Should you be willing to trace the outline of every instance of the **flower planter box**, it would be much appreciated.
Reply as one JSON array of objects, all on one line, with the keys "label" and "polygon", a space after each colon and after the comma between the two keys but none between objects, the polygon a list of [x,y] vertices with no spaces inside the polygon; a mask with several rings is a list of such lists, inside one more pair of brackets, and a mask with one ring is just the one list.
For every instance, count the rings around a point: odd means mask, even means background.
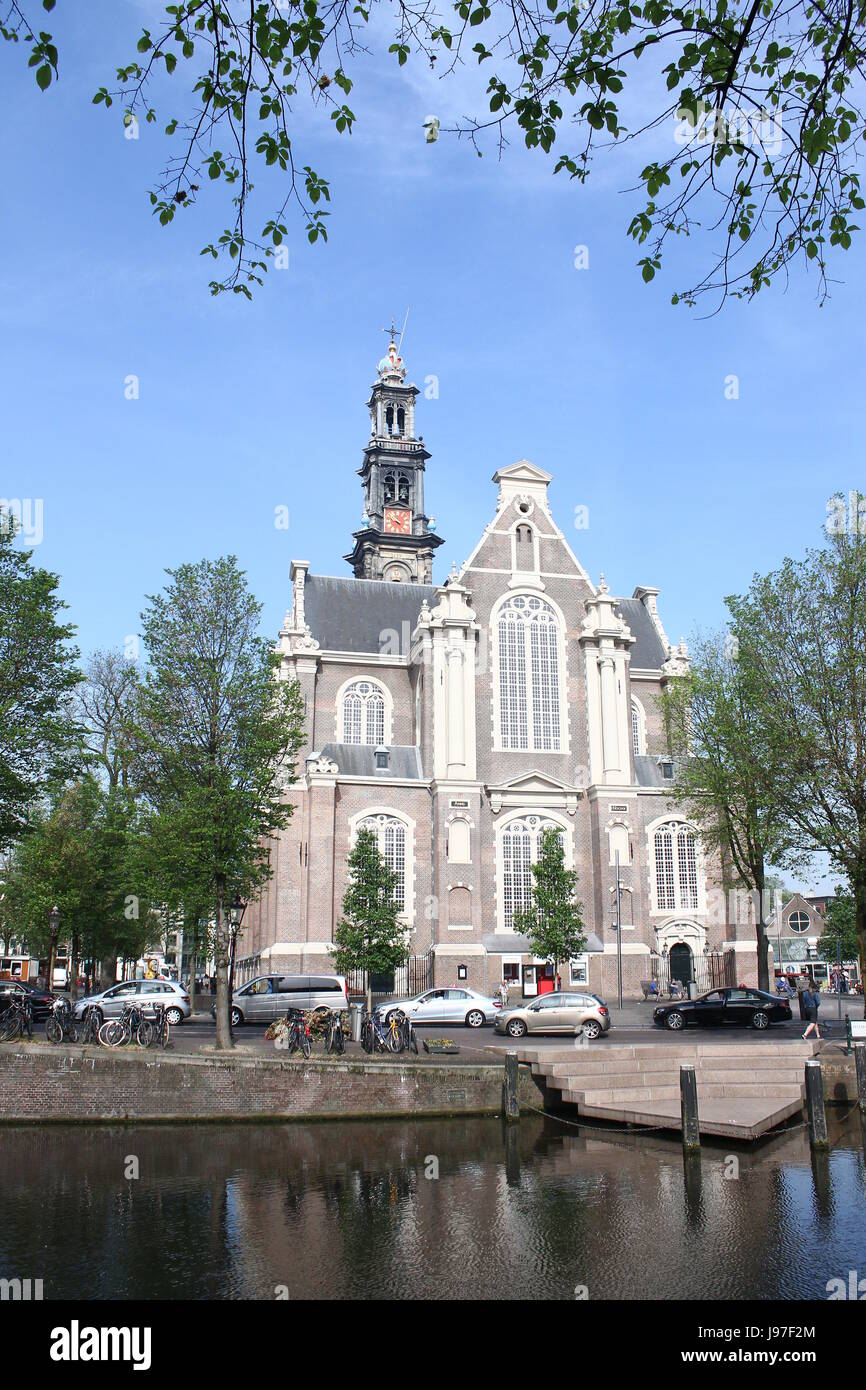
[{"label": "flower planter box", "polygon": [[423,1039],[423,1046],[426,1053],[438,1055],[442,1054],[451,1055],[459,1053],[460,1049],[458,1045],[451,1040],[445,1039]]}]

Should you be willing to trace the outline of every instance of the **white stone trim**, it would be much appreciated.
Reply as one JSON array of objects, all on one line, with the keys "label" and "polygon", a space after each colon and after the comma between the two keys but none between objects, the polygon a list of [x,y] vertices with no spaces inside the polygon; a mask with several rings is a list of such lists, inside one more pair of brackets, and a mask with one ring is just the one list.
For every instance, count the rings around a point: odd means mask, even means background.
[{"label": "white stone trim", "polygon": [[[432,951],[434,956],[442,955],[449,956],[484,956],[486,952],[483,944],[467,943],[462,946],[441,942],[432,944]],[[451,985],[450,987],[460,987]]]}]

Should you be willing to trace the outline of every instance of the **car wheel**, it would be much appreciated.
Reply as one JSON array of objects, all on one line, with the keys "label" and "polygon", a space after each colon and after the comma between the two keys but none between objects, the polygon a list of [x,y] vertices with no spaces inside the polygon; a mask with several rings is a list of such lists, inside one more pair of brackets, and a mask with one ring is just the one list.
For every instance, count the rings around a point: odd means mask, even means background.
[{"label": "car wheel", "polygon": [[384,1022],[390,1026],[392,1020],[400,1015],[403,1011],[396,1009],[392,1009],[386,1014]]},{"label": "car wheel", "polygon": [[166,1021],[172,1026],[178,1026],[182,1024],[184,1020],[184,1016],[181,1010],[177,1007],[173,1007],[166,1010]]},{"label": "car wheel", "polygon": [[231,1011],[231,1022],[233,1027],[239,1027],[243,1025],[244,1021],[243,1015],[240,1009],[234,1006]]},{"label": "car wheel", "polygon": [[601,1035],[601,1026],[596,1019],[589,1019],[582,1026],[582,1033],[590,1040],[595,1040]]},{"label": "car wheel", "polygon": [[665,1017],[665,1025],[669,1030],[676,1031],[680,1030],[684,1027],[685,1019],[681,1012],[674,1010]]},{"label": "car wheel", "polygon": [[484,1013],[480,1010],[470,1010],[467,1014],[465,1020],[466,1026],[472,1028],[479,1028],[484,1024],[485,1020]]},{"label": "car wheel", "polygon": [[507,1031],[510,1036],[516,1038],[522,1037],[526,1034],[527,1030],[525,1022],[520,1019],[511,1019],[507,1025]]},{"label": "car wheel", "polygon": [[753,1028],[759,1031],[765,1030],[769,1024],[768,1016],[763,1011],[756,1011],[751,1020]]}]

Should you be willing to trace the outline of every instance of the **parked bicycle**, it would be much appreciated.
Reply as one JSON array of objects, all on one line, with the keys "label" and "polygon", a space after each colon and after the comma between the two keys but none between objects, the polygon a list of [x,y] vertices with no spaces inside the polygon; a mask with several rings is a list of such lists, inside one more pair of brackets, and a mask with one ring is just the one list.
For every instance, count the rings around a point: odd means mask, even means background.
[{"label": "parked bicycle", "polygon": [[101,1022],[101,1014],[96,1006],[88,1005],[85,1009],[81,1019],[76,1025],[79,1041],[85,1044],[99,1045],[99,1030]]},{"label": "parked bicycle", "polygon": [[309,1024],[305,1012],[294,1010],[288,1014],[289,1028],[287,1042],[287,1049],[290,1055],[299,1049],[307,1059],[311,1056],[312,1048]]},{"label": "parked bicycle", "polygon": [[153,1025],[143,1017],[141,1007],[133,1003],[124,1004],[121,1017],[107,1020],[100,1026],[98,1036],[100,1044],[114,1049],[135,1040],[141,1048],[149,1046],[153,1036]]},{"label": "parked bicycle", "polygon": [[51,1012],[46,1021],[45,1030],[47,1041],[55,1045],[65,1040],[76,1044],[79,1040],[79,1032],[69,1001],[63,997],[59,997],[54,1002]]},{"label": "parked bicycle", "polygon": [[342,1017],[340,1011],[330,1011],[327,1021],[325,1037],[325,1049],[327,1053],[341,1054],[345,1053],[345,1041],[342,1022]]},{"label": "parked bicycle", "polygon": [[158,1046],[164,1049],[169,1046],[170,1028],[165,1005],[156,1003],[153,1007],[154,1016],[153,1020],[148,1020],[151,1030],[151,1036],[147,1046]]},{"label": "parked bicycle", "polygon": [[394,1051],[382,1022],[375,1013],[366,1013],[362,1021],[361,1036],[361,1042],[363,1050],[368,1053]]},{"label": "parked bicycle", "polygon": [[32,1015],[32,1005],[29,997],[22,994],[16,994],[0,1017],[0,1041],[12,1041],[26,1034],[29,1039],[33,1038]]},{"label": "parked bicycle", "polygon": [[419,1056],[419,1051],[416,1033],[410,1017],[401,1010],[396,1010],[395,1015],[397,1025],[400,1030],[402,1042],[401,1050],[412,1051]]}]

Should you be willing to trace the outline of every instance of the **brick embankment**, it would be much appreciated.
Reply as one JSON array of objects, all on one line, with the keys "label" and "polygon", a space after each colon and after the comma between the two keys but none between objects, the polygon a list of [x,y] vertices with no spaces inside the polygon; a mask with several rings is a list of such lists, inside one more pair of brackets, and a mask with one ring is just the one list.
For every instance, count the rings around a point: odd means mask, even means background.
[{"label": "brick embankment", "polygon": [[[444,1115],[503,1112],[503,1070],[500,1066],[409,1062],[399,1058],[363,1061],[322,1059],[304,1060],[235,1055],[221,1057],[185,1054],[115,1053],[78,1047],[63,1050],[38,1043],[19,1043],[0,1047],[0,1123],[38,1122],[159,1121],[214,1121]],[[527,1067],[520,1067],[520,1098],[535,1107],[543,1104],[541,1094]]]}]

